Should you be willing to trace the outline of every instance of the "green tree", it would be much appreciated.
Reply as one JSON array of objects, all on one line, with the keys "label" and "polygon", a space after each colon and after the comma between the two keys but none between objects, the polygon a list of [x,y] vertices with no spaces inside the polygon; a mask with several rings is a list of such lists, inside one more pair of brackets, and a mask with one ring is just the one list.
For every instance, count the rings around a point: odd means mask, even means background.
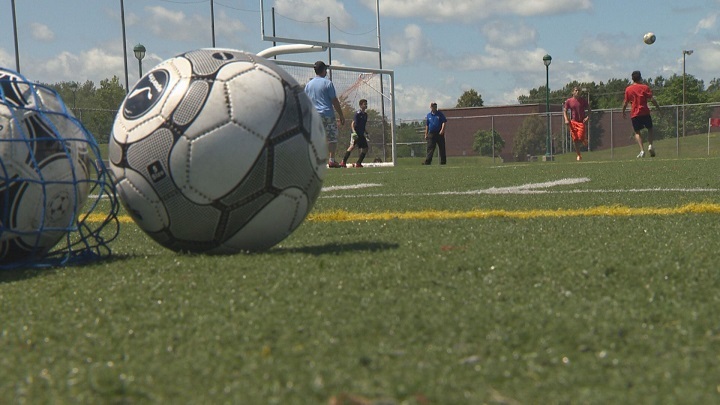
[{"label": "green tree", "polygon": [[475,89],[471,89],[464,92],[457,101],[456,108],[471,107],[483,107],[483,102],[482,97]]},{"label": "green tree", "polygon": [[473,150],[482,156],[499,156],[506,143],[496,130],[479,130],[474,135]]},{"label": "green tree", "polygon": [[419,143],[424,141],[424,122],[420,121],[412,121],[410,122],[403,122],[396,128],[396,138],[399,145],[397,151],[398,156],[402,157],[419,156],[423,156],[425,145]]},{"label": "green tree", "polygon": [[535,156],[545,153],[546,145],[547,127],[544,119],[539,116],[528,116],[522,123],[514,139],[513,146],[513,154],[518,161],[524,161],[527,155]]}]

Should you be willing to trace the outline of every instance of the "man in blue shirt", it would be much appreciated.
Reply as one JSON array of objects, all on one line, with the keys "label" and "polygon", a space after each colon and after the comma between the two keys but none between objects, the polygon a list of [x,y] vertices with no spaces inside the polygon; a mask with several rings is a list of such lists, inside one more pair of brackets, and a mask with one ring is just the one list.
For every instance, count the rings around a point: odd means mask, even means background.
[{"label": "man in blue shirt", "polygon": [[344,126],[345,121],[340,102],[337,97],[335,88],[332,82],[326,78],[328,66],[322,61],[317,61],[314,65],[314,69],[316,76],[307,83],[304,90],[309,97],[322,119],[328,145],[328,168],[335,168],[340,167],[340,164],[336,162],[334,158],[337,147],[337,142],[338,128],[333,108],[337,111],[341,126]]},{"label": "man in blue shirt", "polygon": [[441,166],[446,164],[445,123],[446,125],[447,120],[443,113],[437,110],[437,103],[432,102],[430,106],[431,110],[426,116],[425,137],[427,144],[427,153],[425,161],[421,164],[426,165],[430,165],[434,154],[436,145],[439,149],[440,161]]}]

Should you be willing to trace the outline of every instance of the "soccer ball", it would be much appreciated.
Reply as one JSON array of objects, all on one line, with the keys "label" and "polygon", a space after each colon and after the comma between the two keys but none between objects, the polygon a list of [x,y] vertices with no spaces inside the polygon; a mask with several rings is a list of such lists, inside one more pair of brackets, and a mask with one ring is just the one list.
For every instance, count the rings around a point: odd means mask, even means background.
[{"label": "soccer ball", "polygon": [[320,193],[326,167],[327,147],[320,117],[297,81],[274,63],[256,55],[236,50],[208,48],[186,52],[163,62],[143,76],[126,97],[115,120],[109,145],[110,166],[116,179],[116,190],[125,208],[141,229],[160,244],[174,251],[220,254],[265,250],[277,244],[297,228],[305,218]]},{"label": "soccer ball", "polygon": [[654,33],[650,32],[649,32],[644,35],[643,40],[647,45],[651,45],[652,44],[656,41],[656,37]]},{"label": "soccer ball", "polygon": [[88,151],[87,132],[68,110],[57,93],[45,87],[29,82],[18,73],[0,68],[0,216],[0,265],[41,258],[51,250],[75,225],[78,213],[88,197],[90,185],[88,180],[91,162]]}]

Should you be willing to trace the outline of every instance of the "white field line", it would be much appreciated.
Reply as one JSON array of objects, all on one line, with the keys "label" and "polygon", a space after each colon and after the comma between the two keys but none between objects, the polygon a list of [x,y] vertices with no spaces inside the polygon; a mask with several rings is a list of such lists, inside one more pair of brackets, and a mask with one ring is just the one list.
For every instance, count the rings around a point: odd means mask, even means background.
[{"label": "white field line", "polygon": [[[518,195],[535,194],[560,194],[583,193],[634,193],[657,192],[687,192],[691,193],[700,192],[716,192],[720,190],[716,188],[649,188],[627,189],[598,189],[576,190],[549,190],[551,187],[584,183],[591,180],[588,178],[568,178],[554,181],[539,183],[531,183],[518,186],[508,187],[492,187],[487,189],[464,191],[445,191],[432,193],[372,194],[363,194],[362,197],[383,197],[416,196],[453,195],[491,195],[514,194]],[[320,198],[357,198],[359,195],[321,195]],[[323,191],[335,191],[331,190],[323,189]]]},{"label": "white field line", "polygon": [[[657,192],[686,192],[690,193],[703,192],[718,192],[720,189],[714,188],[648,188],[626,189],[598,189],[576,190],[549,190],[551,187],[578,184],[592,181],[588,178],[568,178],[555,181],[536,183],[530,183],[518,186],[508,187],[493,187],[486,189],[463,191],[444,191],[432,193],[404,193],[398,194],[390,193],[354,195],[322,195],[318,198],[342,198],[375,197],[420,196],[451,195],[506,195],[513,194],[517,195],[540,194],[562,194],[585,193],[634,193]],[[355,190],[376,187],[382,187],[382,184],[372,183],[362,183],[360,184],[341,186],[331,186],[322,188],[323,193],[348,190]],[[98,195],[89,195],[89,198],[97,199]],[[109,198],[105,193],[102,198]]]}]

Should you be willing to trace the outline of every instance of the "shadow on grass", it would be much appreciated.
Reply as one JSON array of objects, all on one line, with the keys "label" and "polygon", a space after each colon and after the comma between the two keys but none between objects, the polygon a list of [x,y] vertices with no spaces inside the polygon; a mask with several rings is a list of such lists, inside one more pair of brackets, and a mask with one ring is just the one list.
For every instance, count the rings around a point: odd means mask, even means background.
[{"label": "shadow on grass", "polygon": [[399,244],[395,243],[377,242],[360,241],[349,243],[338,243],[336,242],[320,245],[286,248],[282,247],[273,249],[266,253],[285,254],[291,254],[302,253],[317,256],[331,254],[337,254],[359,252],[373,252],[398,248]]}]

